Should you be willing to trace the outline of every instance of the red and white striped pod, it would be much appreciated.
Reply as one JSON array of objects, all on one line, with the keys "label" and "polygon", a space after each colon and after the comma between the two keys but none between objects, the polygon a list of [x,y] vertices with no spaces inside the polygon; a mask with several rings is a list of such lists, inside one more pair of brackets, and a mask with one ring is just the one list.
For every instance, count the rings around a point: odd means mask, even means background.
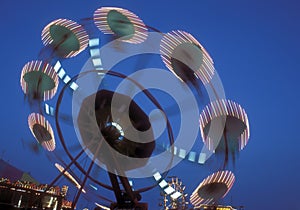
[{"label": "red and white striped pod", "polygon": [[134,44],[138,44],[143,42],[147,39],[148,33],[148,29],[140,18],[132,12],[122,8],[114,7],[101,7],[94,12],[94,21],[99,30],[105,34],[114,34],[113,30],[112,29],[107,20],[108,14],[109,12],[114,10],[128,18],[130,22],[130,24],[132,24],[134,28],[134,33],[130,39],[120,39],[124,42],[126,42]]},{"label": "red and white striped pod", "polygon": [[[192,205],[196,207],[201,205],[202,204],[209,204],[216,201],[217,200],[226,196],[226,195],[232,187],[234,183],[235,179],[235,177],[233,173],[229,171],[219,171],[215,173],[214,173],[203,180],[190,196],[190,201]],[[218,184],[219,183],[226,185],[226,190],[223,195],[222,194],[220,198],[216,198],[212,196],[211,198],[205,198],[200,196],[199,193],[199,189],[200,191],[202,187],[203,188],[208,185],[214,184]],[[207,192],[210,193],[212,192]]]},{"label": "red and white striped pod", "polygon": [[[54,87],[50,90],[44,91],[43,95],[43,101],[49,100],[50,99],[56,94],[59,82],[57,74],[54,69],[51,65],[45,62],[41,61],[32,61],[25,64],[22,70],[21,75],[20,81],[22,89],[25,94],[33,94],[29,92],[28,85],[24,78],[24,76],[28,73],[36,71],[39,71],[50,77],[53,81],[54,83]],[[37,82],[35,81],[34,81],[32,82]]]},{"label": "red and white striped pod", "polygon": [[35,138],[43,147],[44,148],[49,151],[53,151],[54,150],[56,145],[54,135],[53,130],[49,122],[47,121],[43,115],[36,113],[31,113],[28,118],[28,124],[31,131],[31,132]]},{"label": "red and white striped pod", "polygon": [[67,58],[73,57],[77,55],[81,52],[88,46],[89,38],[87,33],[83,27],[79,24],[74,21],[66,19],[58,19],[51,22],[47,25],[43,29],[41,37],[42,41],[45,46],[52,44],[54,40],[52,36],[51,35],[50,30],[51,26],[56,25],[64,27],[72,32],[76,37],[78,41],[79,45],[79,50],[69,52],[69,53],[63,56]]},{"label": "red and white striped pod", "polygon": [[202,139],[210,151],[213,151],[216,147],[218,145],[214,145],[216,141],[210,137],[211,136],[205,134],[204,130],[207,125],[215,118],[220,117],[224,117],[229,116],[234,117],[238,119],[243,123],[245,124],[245,128],[244,130],[240,135],[238,139],[239,143],[239,150],[241,150],[245,147],[248,142],[250,136],[249,123],[247,115],[244,109],[238,104],[230,100],[221,99],[212,102],[204,108],[204,109],[200,115],[200,128]]},{"label": "red and white striped pod", "polygon": [[[197,76],[201,80],[203,84],[207,84],[212,78],[214,74],[215,70],[212,59],[203,46],[190,34],[184,31],[176,30],[177,31],[172,31],[164,35],[163,39],[161,40],[160,49],[161,56],[163,61],[168,69],[173,73],[181,80],[182,80],[176,73],[173,68],[172,64],[172,60],[173,54],[177,47],[178,47],[184,44],[191,44],[197,47],[198,47],[202,54],[200,57],[194,57],[194,55],[188,55],[193,58],[192,59],[196,60],[201,59],[201,65],[197,67],[197,69],[191,68],[194,72],[195,76]],[[180,61],[181,61],[181,58],[175,58]],[[187,65],[192,65],[190,64],[184,63]],[[182,52],[185,53],[190,53],[188,52]]]}]

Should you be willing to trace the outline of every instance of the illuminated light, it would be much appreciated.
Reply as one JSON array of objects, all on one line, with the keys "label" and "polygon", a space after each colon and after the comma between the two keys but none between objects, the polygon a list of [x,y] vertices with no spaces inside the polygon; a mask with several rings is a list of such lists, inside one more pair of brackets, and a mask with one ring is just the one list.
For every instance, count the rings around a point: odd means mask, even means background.
[{"label": "illuminated light", "polygon": [[209,136],[208,130],[206,126],[210,126],[212,121],[218,122],[216,121],[223,122],[226,118],[225,127],[229,128],[227,134],[233,138],[228,140],[234,141],[238,141],[238,151],[242,150],[248,142],[250,136],[249,123],[247,115],[244,109],[238,104],[230,100],[220,99],[222,100],[217,100],[212,102],[206,106],[200,115],[200,126],[201,136],[203,141],[206,145],[210,151],[214,151],[217,147],[216,140]]},{"label": "illuminated light", "polygon": [[125,9],[114,7],[101,7],[94,12],[94,20],[95,24],[98,28],[101,31],[105,34],[114,34],[120,37],[120,41],[136,44],[141,43],[146,40],[148,35],[147,33],[148,29],[139,17],[133,13]]},{"label": "illuminated light", "polygon": [[153,174],[154,179],[157,181],[161,179],[162,177],[160,173],[158,172],[157,172]]},{"label": "illuminated light", "polygon": [[96,190],[97,192],[98,188],[91,184],[89,184],[91,188],[92,187],[95,191]]},{"label": "illuminated light", "polygon": [[18,207],[20,208],[22,200],[22,195],[21,195],[19,200],[18,203]]},{"label": "illuminated light", "polygon": [[186,150],[180,148],[179,151],[179,156],[178,154],[179,157],[184,159],[186,156]]},{"label": "illuminated light", "polygon": [[53,198],[52,195],[48,204],[48,208],[51,207],[53,200]]},{"label": "illuminated light", "polygon": [[[64,83],[67,84],[71,79],[71,77],[67,75],[65,71],[62,67],[61,63],[58,61],[57,61],[54,67],[55,71],[56,71],[59,78],[60,78],[61,80],[62,78]],[[65,75],[65,78],[64,79],[63,78]]]},{"label": "illuminated light", "polygon": [[160,47],[161,58],[166,66],[177,78],[183,82],[185,82],[186,79],[182,77],[183,71],[186,69],[178,68],[179,62],[183,64],[193,71],[196,78],[200,78],[203,84],[209,83],[213,76],[215,71],[213,64],[213,61],[210,56],[204,48],[192,35],[188,33],[183,31],[177,30],[165,34],[161,42]]},{"label": "illuminated light", "polygon": [[122,128],[118,123],[114,122],[110,122],[106,124],[107,127],[112,126],[116,128],[119,132],[120,135],[118,139],[121,140],[123,139],[125,134],[124,133],[123,129]]},{"label": "illuminated light", "polygon": [[173,193],[174,191],[175,193],[175,189],[169,186],[170,187],[168,187],[164,189],[165,193],[169,195]]},{"label": "illuminated light", "polygon": [[227,206],[223,207],[225,206],[219,207],[219,206],[215,209],[218,210],[232,210],[234,209],[230,206]]},{"label": "illuminated light", "polygon": [[194,191],[190,197],[190,201],[193,206],[197,207],[203,204],[208,204],[216,202],[220,199],[226,196],[226,195],[230,190],[232,187],[235,180],[235,177],[233,173],[229,171],[217,171],[219,172],[214,173],[203,180],[199,185]]},{"label": "illuminated light", "polygon": [[[93,64],[95,69],[98,70],[103,70],[102,65],[102,63],[100,55],[99,44],[100,40],[97,38],[93,38],[95,39],[90,40],[89,44],[90,50],[90,56],[91,54]],[[101,72],[101,74],[99,71],[98,75],[103,75],[105,74]]]},{"label": "illuminated light", "polygon": [[92,58],[93,65],[96,66],[101,66],[102,64],[101,59],[99,58],[94,58],[93,60]]},{"label": "illuminated light", "polygon": [[[170,176],[171,180],[169,180],[167,184],[168,187],[164,189],[163,198],[163,204],[161,204],[165,207],[172,207],[169,209],[187,209],[187,204],[189,204],[189,202],[187,202],[187,194],[184,193],[185,187],[186,186],[182,185],[182,182],[178,177],[174,176]],[[168,202],[169,200],[169,204]]]},{"label": "illuminated light", "polygon": [[159,185],[161,188],[165,188],[168,184],[165,180],[162,180],[159,184]]},{"label": "illuminated light", "polygon": [[47,104],[45,104],[45,110],[46,114],[50,115],[50,106]]},{"label": "illuminated light", "polygon": [[189,155],[188,160],[192,162],[195,162],[196,157],[196,153],[192,151],[189,153]]},{"label": "illuminated light", "polygon": [[58,72],[61,67],[61,63],[58,61],[57,61],[54,67],[55,71]]},{"label": "illuminated light", "polygon": [[111,209],[107,207],[99,204],[97,203],[95,203],[95,205],[105,210],[109,210]]},{"label": "illuminated light", "polygon": [[99,49],[90,49],[90,53],[91,57],[100,57],[100,53]]},{"label": "illuminated light", "polygon": [[133,184],[133,181],[131,180],[129,180],[129,184],[132,188]]},{"label": "illuminated light", "polygon": [[94,39],[90,39],[89,42],[89,46],[91,47],[95,47],[99,46],[100,42],[101,41],[97,38],[92,38]]},{"label": "illuminated light", "polygon": [[[64,172],[65,177],[67,177],[76,187],[76,188],[80,189],[81,187],[81,186],[75,178],[67,171]],[[56,163],[55,162],[55,166],[61,173],[65,170],[64,167],[63,168],[60,164]],[[82,191],[83,193],[87,193],[86,192],[83,188]]]},{"label": "illuminated light", "polygon": [[224,210],[237,210],[235,209],[231,206],[223,206],[217,205],[219,206],[213,205],[206,205],[204,204],[199,207],[202,209],[209,209]]},{"label": "illuminated light", "polygon": [[45,101],[50,99],[56,94],[58,86],[59,81],[56,73],[53,67],[49,64],[45,62],[41,61],[32,61],[27,63],[26,63],[23,68],[21,74],[20,82],[22,89],[25,94],[35,98],[37,94]]},{"label": "illuminated light", "polygon": [[66,75],[63,81],[66,85],[71,79],[68,75]]},{"label": "illuminated light", "polygon": [[[204,153],[200,153],[199,155],[195,152],[193,151],[189,152],[188,156],[187,156],[185,151],[184,149],[180,149],[179,147],[179,149],[175,146],[173,146],[174,150],[173,148],[173,154],[178,156],[179,157],[183,159],[186,158],[190,161],[192,162],[196,162],[196,158],[198,155],[198,163],[200,164],[204,164],[206,160],[206,154]],[[163,148],[167,149],[167,151],[171,152],[171,147],[167,147],[166,145],[163,145]],[[182,151],[181,153],[180,155],[180,151]],[[178,151],[178,155],[177,153]]]},{"label": "illuminated light", "polygon": [[171,195],[171,198],[175,200],[179,198],[179,197],[183,195],[179,192],[177,191]]},{"label": "illuminated light", "polygon": [[82,26],[75,22],[70,20],[64,19],[58,19],[51,22],[43,29],[42,34],[42,41],[45,46],[51,45],[59,56],[67,58],[76,56],[86,48],[89,42],[89,38],[87,33]]},{"label": "illuminated light", "polygon": [[37,113],[33,113],[28,116],[28,124],[31,131],[31,132],[35,138],[43,147],[45,149],[49,151],[53,151],[55,148],[55,140],[53,130],[50,124],[45,118],[45,117]]},{"label": "illuminated light", "polygon": [[206,159],[206,153],[200,153],[198,161],[198,163],[203,164],[205,163]]},{"label": "illuminated light", "polygon": [[173,154],[176,155],[177,153],[177,147],[175,145],[174,148]]},{"label": "illuminated light", "polygon": [[[101,67],[97,67],[94,69],[99,70],[103,70],[103,68]],[[96,74],[103,76],[106,74],[99,72]]]},{"label": "illuminated light", "polygon": [[58,76],[61,80],[65,75],[66,73],[64,69],[62,67],[58,73]]},{"label": "illuminated light", "polygon": [[51,106],[49,106],[49,114],[53,116],[54,116],[54,108]]},{"label": "illuminated light", "polygon": [[77,90],[79,86],[74,82],[72,82],[70,86],[70,88],[74,91],[76,91]]}]

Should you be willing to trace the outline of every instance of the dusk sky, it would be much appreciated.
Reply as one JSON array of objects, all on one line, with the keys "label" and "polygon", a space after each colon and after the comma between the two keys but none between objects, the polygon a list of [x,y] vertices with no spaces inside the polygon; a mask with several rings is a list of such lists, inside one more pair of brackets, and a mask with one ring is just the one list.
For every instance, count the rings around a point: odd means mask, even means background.
[{"label": "dusk sky", "polygon": [[[30,109],[20,85],[20,79],[22,68],[27,62],[38,59],[39,53],[42,49],[41,32],[46,25],[55,19],[62,18],[79,21],[85,18],[92,18],[95,10],[103,6],[121,7],[138,15],[146,25],[153,27],[165,33],[175,30],[183,30],[193,35],[206,49],[214,61],[215,67],[222,81],[227,98],[240,104],[248,114],[250,126],[250,138],[248,144],[240,153],[232,170],[236,177],[236,182],[222,203],[237,206],[245,206],[246,210],[275,209],[298,209],[300,192],[300,152],[299,124],[300,110],[299,87],[300,69],[299,57],[300,41],[300,3],[295,0],[231,0],[225,1],[217,0],[153,1],[139,0],[50,0],[41,1],[33,0],[22,1],[12,0],[2,0],[0,8],[1,24],[1,49],[2,79],[0,85],[2,91],[1,108],[1,143],[0,150],[1,158],[29,173],[42,183],[50,183],[58,173],[53,161],[56,157],[50,158],[46,151],[33,152],[29,145],[37,142],[29,131],[27,120]],[[200,182],[216,169],[214,165],[204,166],[184,160],[168,173],[180,177],[187,186],[186,192],[190,195]],[[89,56],[88,52],[82,52],[79,56],[62,61],[69,75],[74,76],[80,71]],[[149,210],[160,209],[157,205],[161,199],[159,188],[142,194],[142,201],[149,203]],[[97,193],[114,200],[113,194],[99,188]],[[54,130],[56,141],[59,142],[53,117],[47,116]],[[164,67],[156,58],[146,66]],[[154,184],[154,180],[149,178],[141,182],[141,186]],[[82,209],[89,205],[83,198],[78,205],[78,209]],[[69,159],[63,156],[63,150],[59,149],[61,157],[68,163]],[[48,102],[54,107],[58,96]],[[202,142],[200,135],[197,140],[200,146]],[[99,200],[99,203],[109,205],[106,201]],[[57,184],[61,185],[68,182],[62,180]],[[107,176],[106,172],[100,172],[102,177]],[[60,81],[59,93],[64,82]],[[201,147],[194,147],[200,153]],[[65,135],[76,137],[74,133]],[[108,181],[106,177],[99,179]],[[64,100],[65,106],[70,105]]]}]

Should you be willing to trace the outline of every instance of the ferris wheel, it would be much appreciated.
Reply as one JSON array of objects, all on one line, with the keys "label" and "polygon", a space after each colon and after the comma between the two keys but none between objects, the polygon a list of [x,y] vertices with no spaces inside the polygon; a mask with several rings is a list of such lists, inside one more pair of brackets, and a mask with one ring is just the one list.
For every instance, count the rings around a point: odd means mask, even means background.
[{"label": "ferris wheel", "polygon": [[[37,59],[26,63],[22,69],[20,81],[22,89],[27,98],[32,111],[28,118],[28,125],[34,137],[57,162],[53,164],[61,173],[53,179],[49,187],[56,183],[63,176],[68,178],[78,188],[72,204],[73,210],[81,196],[96,203],[104,203],[112,209],[147,209],[147,203],[141,202],[143,192],[156,188],[160,189],[165,197],[164,209],[187,209],[189,203],[182,184],[178,179],[173,177],[170,182],[165,181],[169,171],[183,160],[203,165],[211,157],[217,155],[222,156],[222,163],[213,175],[206,178],[190,197],[190,202],[195,208],[203,204],[215,203],[229,192],[235,179],[233,173],[227,170],[230,155],[235,161],[235,155],[247,145],[250,135],[248,118],[244,109],[236,102],[226,99],[223,87],[210,55],[195,37],[188,32],[177,30],[165,33],[144,23],[137,15],[127,9],[115,7],[101,7],[95,10],[93,16],[76,21],[65,19],[56,19],[47,24],[41,32],[43,47]],[[141,70],[138,66],[128,71],[132,58],[143,57],[135,59],[149,64],[149,54],[157,54],[164,69],[145,68]],[[176,127],[168,112],[168,96],[151,90],[155,88],[172,96],[172,103],[177,103],[176,111],[180,116],[183,123]],[[65,62],[85,53],[89,55],[87,61],[81,64],[82,68],[75,73],[64,66]],[[148,186],[132,186],[131,179],[137,181],[142,178],[153,179]],[[192,151],[197,135],[200,129],[203,146],[202,150]],[[97,187],[113,192],[115,200],[108,198],[98,193]],[[209,103],[199,105],[199,98],[208,97]],[[181,102],[182,98],[191,102],[188,106]],[[65,158],[60,157],[57,151],[63,151]],[[204,107],[201,113],[197,111],[200,106]],[[104,173],[98,171],[104,171],[108,176],[103,179]],[[181,113],[191,108],[192,112]],[[159,124],[156,119],[159,118],[163,123]],[[71,151],[75,144],[77,151]],[[73,136],[65,135],[72,131]],[[193,140],[187,142],[186,137]],[[51,126],[51,120],[56,124]],[[118,66],[124,61],[125,65]]]}]

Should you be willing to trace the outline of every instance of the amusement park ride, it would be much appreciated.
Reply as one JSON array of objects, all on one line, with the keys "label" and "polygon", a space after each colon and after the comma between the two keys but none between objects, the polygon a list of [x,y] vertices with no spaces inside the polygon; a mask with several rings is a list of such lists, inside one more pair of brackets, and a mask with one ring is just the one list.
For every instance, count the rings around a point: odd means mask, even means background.
[{"label": "amusement park ride", "polygon": [[[164,33],[145,24],[137,15],[125,9],[114,7],[101,7],[96,10],[92,18],[86,18],[76,21],[65,19],[58,19],[51,22],[42,30],[41,37],[44,46],[37,60],[30,61],[23,66],[20,80],[22,89],[27,98],[32,111],[28,118],[28,124],[32,134],[50,156],[56,157],[55,166],[61,173],[46,187],[45,192],[64,176],[71,180],[78,189],[73,199],[71,208],[75,209],[81,195],[97,203],[98,209],[148,209],[148,204],[141,202],[143,192],[156,188],[161,189],[163,201],[158,208],[167,209],[235,209],[231,207],[218,205],[219,200],[225,196],[234,184],[235,176],[228,168],[229,161],[246,146],[250,135],[247,115],[244,109],[237,103],[227,99],[220,85],[213,61],[205,49],[191,34],[180,30]],[[199,102],[204,95],[200,87],[205,87],[210,100],[199,115],[195,112],[197,117],[204,149],[194,152],[189,148],[180,147],[174,135],[174,128],[162,103],[141,79],[113,69],[112,59],[122,62],[118,57],[129,52],[131,48],[138,49],[134,55],[153,53],[147,48],[156,48],[166,72],[179,82],[184,92],[187,86],[191,90],[199,108]],[[219,156],[223,158],[221,166],[203,180],[189,197],[185,192],[185,187],[178,177],[169,177],[168,173],[176,161],[184,159],[203,165],[210,156]],[[66,70],[63,65],[66,60],[74,58],[86,50],[90,56],[84,70],[75,74]],[[147,109],[147,104],[159,110],[166,127],[162,138],[158,137]],[[131,179],[152,177],[152,185],[135,189],[131,185]],[[165,166],[155,165],[153,159],[158,155],[158,148],[163,148],[168,157]],[[100,187],[114,193],[115,199],[107,198],[92,191],[91,187]],[[131,86],[123,91],[112,88],[113,83],[120,83],[125,80],[130,81]],[[66,121],[63,112],[70,116],[72,128],[62,125]],[[64,150],[65,160],[57,158],[56,150]],[[101,181],[99,171],[105,171],[108,175],[107,180]],[[65,129],[73,130],[78,139],[65,134]],[[75,144],[79,145],[80,151],[75,153],[69,148]],[[109,204],[109,208],[99,204],[102,200]],[[149,47],[149,41],[154,33],[156,37]],[[139,90],[139,94],[133,94],[132,86]],[[96,88],[89,88],[95,80]],[[160,146],[163,138],[166,147]],[[142,103],[135,97],[140,95]],[[55,121],[55,127],[51,124],[51,120]],[[122,57],[127,59],[131,54]],[[141,175],[145,170],[147,175]],[[59,141],[54,138],[57,134]]]}]

